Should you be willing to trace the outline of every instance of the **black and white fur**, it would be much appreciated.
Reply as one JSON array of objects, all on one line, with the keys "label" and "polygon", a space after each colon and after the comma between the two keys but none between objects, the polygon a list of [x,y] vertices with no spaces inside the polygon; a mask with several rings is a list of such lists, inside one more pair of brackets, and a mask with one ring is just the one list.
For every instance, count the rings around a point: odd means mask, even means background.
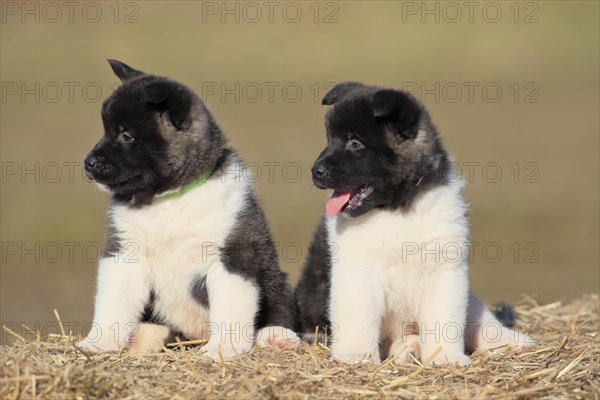
[{"label": "black and white fur", "polygon": [[[86,175],[112,196],[108,216],[108,237],[99,268],[93,329],[78,345],[93,350],[117,350],[124,347],[131,351],[155,350],[176,335],[186,339],[209,339],[203,350],[212,359],[231,358],[249,350],[256,344],[295,350],[300,342],[295,332],[295,303],[285,275],[279,268],[275,248],[264,214],[244,173],[244,164],[231,148],[227,147],[223,134],[204,104],[192,90],[173,80],[140,72],[118,61],[109,60],[111,67],[123,83],[104,103],[102,109],[104,135],[85,160]],[[209,176],[205,183],[179,196],[165,197],[160,196],[177,191],[205,174]]]},{"label": "black and white fur", "polygon": [[437,353],[433,359],[434,364],[458,363],[464,365],[471,363],[465,352],[502,346],[525,346],[534,343],[529,337],[502,326],[487,308],[470,292],[467,267],[469,234],[468,209],[462,195],[463,181],[452,175],[451,158],[444,148],[426,110],[415,98],[405,92],[348,82],[337,85],[323,99],[324,105],[333,105],[326,115],[327,145],[314,164],[312,171],[314,184],[321,189],[333,189],[334,193],[351,192],[351,196],[344,209],[333,217],[324,217],[314,237],[304,269],[295,292],[300,311],[300,330],[305,339],[312,340],[316,328],[328,334],[333,358],[349,362],[368,358],[377,361],[388,355],[395,356],[399,362],[410,362],[411,355],[425,360]]}]

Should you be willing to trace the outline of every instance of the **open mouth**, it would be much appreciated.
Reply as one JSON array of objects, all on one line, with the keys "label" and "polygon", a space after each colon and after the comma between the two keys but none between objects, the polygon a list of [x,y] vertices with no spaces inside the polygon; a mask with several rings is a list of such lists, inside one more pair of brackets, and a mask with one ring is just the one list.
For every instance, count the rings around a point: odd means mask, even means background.
[{"label": "open mouth", "polygon": [[369,185],[364,185],[350,191],[334,191],[331,197],[326,204],[326,212],[329,217],[334,217],[342,211],[346,209],[357,209],[363,202],[374,190],[373,186]]}]

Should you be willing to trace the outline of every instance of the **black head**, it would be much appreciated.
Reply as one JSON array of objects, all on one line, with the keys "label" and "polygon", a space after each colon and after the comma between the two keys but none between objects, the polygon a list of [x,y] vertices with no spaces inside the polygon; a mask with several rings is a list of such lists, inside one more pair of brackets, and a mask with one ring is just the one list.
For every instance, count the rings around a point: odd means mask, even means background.
[{"label": "black head", "polygon": [[314,164],[312,171],[314,184],[321,189],[334,189],[334,194],[327,204],[328,215],[333,216],[341,212],[348,217],[357,217],[374,208],[393,209],[409,207],[413,199],[423,190],[446,181],[449,164],[448,157],[439,140],[426,110],[414,97],[403,91],[373,87],[353,82],[349,82],[336,85],[323,99],[323,104],[333,106],[326,115],[327,145]]},{"label": "black head", "polygon": [[166,78],[144,73],[116,60],[109,60],[111,67],[122,83],[112,95],[104,101],[101,112],[104,128],[104,135],[85,159],[84,163],[87,176],[112,194],[115,199],[137,206],[150,202],[155,195],[181,186],[192,181],[201,175],[216,162],[223,152],[224,139],[218,127],[214,122],[209,112],[196,94],[184,85]]}]

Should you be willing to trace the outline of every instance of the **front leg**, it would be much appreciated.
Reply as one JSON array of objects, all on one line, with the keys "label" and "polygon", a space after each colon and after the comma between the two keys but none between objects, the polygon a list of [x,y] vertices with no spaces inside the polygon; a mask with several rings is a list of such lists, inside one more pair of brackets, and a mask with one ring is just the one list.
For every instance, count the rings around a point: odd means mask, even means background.
[{"label": "front leg", "polygon": [[101,259],[99,265],[94,317],[92,327],[85,339],[79,342],[78,346],[93,351],[115,351],[120,349],[128,343],[129,337],[136,332],[140,316],[150,295],[150,287],[148,274],[141,260],[129,260],[122,254],[116,254]]},{"label": "front leg", "polygon": [[332,266],[331,287],[329,306],[331,325],[331,350],[333,358],[346,362],[354,362],[369,358],[375,362],[380,362],[379,346],[382,315],[384,311],[384,291],[380,275],[376,269],[366,263],[353,260],[342,263],[336,263]]},{"label": "front leg", "polygon": [[210,336],[209,341],[203,349],[207,356],[215,360],[219,360],[221,355],[224,359],[231,359],[248,351],[253,347],[255,334],[254,323],[259,308],[259,289],[254,283],[237,274],[227,271],[222,262],[216,262],[210,269],[207,275],[207,288],[209,300],[209,325],[207,331]]},{"label": "front leg", "polygon": [[466,268],[457,268],[453,266],[443,265],[431,271],[428,281],[428,287],[424,289],[420,315],[419,333],[421,340],[421,360],[425,361],[430,357],[441,347],[441,351],[433,358],[433,363],[437,365],[453,364],[470,365],[470,358],[465,354],[464,335],[466,321],[467,305],[469,288]]}]

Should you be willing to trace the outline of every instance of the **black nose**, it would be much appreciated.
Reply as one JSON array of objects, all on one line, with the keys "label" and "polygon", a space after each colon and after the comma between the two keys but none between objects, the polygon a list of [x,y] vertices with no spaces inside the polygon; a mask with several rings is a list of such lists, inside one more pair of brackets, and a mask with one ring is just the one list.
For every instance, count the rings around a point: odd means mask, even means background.
[{"label": "black nose", "polygon": [[87,170],[91,170],[92,169],[97,165],[98,161],[96,157],[91,155],[90,155],[86,157],[84,161],[85,167]]},{"label": "black nose", "polygon": [[315,164],[311,169],[314,180],[315,179],[321,178],[326,174],[327,170],[323,164]]}]

